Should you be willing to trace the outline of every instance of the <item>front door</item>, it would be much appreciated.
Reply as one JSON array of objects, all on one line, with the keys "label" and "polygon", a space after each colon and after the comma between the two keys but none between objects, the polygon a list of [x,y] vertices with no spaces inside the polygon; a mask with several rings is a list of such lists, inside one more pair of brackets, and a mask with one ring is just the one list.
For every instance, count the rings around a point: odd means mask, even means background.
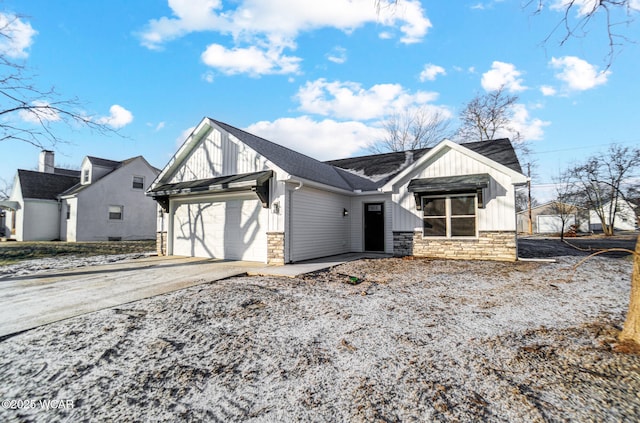
[{"label": "front door", "polygon": [[384,203],[368,203],[364,205],[364,247],[365,251],[377,251],[384,252]]}]

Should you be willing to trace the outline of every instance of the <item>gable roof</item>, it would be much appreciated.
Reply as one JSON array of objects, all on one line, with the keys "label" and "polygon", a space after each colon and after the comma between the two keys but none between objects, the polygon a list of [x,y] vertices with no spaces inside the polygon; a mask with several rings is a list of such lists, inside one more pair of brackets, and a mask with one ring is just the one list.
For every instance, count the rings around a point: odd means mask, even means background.
[{"label": "gable roof", "polygon": [[356,175],[350,175],[346,172],[326,163],[322,162],[290,149],[227,124],[213,119],[208,119],[213,123],[229,133],[289,174],[302,178],[350,191],[354,190],[359,185],[368,185],[368,181]]},{"label": "gable roof", "polygon": [[[436,147],[434,147],[398,152],[394,152],[328,161],[326,163],[366,177],[375,182],[376,187],[380,187],[395,177],[403,170]],[[517,156],[509,139],[504,138],[491,141],[486,141],[463,143],[459,144],[470,150],[482,155],[519,173],[522,172]]]},{"label": "gable roof", "polygon": [[59,196],[68,196],[73,195],[93,185],[97,182],[120,168],[125,166],[138,159],[142,159],[149,167],[155,171],[160,172],[160,170],[150,165],[143,156],[139,155],[122,161],[116,161],[89,156],[85,157],[94,165],[110,168],[111,170],[92,183],[88,184],[81,184],[80,181],[75,185],[60,193]]},{"label": "gable roof", "polygon": [[[210,118],[204,118],[174,155],[153,183],[154,188],[159,184],[166,184],[182,163],[210,129],[215,127],[230,134],[273,164],[294,177],[322,184],[347,191],[376,191],[434,149],[441,148],[443,144],[452,145],[450,141],[443,142],[434,147],[401,152],[396,152],[336,160],[323,162],[310,157],[220,121]],[[514,172],[521,173],[521,168],[511,142],[507,139],[500,139],[489,142],[474,142],[460,145],[475,153],[476,157],[492,160]]]},{"label": "gable roof", "polygon": [[20,181],[20,185],[22,192],[22,197],[26,199],[37,199],[56,200],[58,195],[79,182],[80,178],[77,176],[71,176],[62,174],[38,172],[39,171],[18,170],[18,177]]}]

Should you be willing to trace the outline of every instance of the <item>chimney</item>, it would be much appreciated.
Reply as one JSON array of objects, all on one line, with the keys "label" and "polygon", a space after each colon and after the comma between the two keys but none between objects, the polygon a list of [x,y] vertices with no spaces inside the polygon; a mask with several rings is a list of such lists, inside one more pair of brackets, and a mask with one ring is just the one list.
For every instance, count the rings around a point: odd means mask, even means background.
[{"label": "chimney", "polygon": [[46,173],[54,173],[54,151],[44,150],[40,154],[39,158],[39,162],[38,171]]}]

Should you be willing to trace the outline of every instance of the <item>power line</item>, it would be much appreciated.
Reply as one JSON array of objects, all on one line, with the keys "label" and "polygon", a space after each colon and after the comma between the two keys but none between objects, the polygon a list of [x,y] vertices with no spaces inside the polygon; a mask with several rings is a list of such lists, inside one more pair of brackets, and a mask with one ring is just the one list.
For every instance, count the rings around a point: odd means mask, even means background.
[{"label": "power line", "polygon": [[542,154],[562,152],[580,150],[598,147],[607,146],[614,144],[640,144],[640,140],[631,140],[633,141],[614,142],[598,144],[570,148],[553,150],[543,151],[532,151],[531,154]]}]

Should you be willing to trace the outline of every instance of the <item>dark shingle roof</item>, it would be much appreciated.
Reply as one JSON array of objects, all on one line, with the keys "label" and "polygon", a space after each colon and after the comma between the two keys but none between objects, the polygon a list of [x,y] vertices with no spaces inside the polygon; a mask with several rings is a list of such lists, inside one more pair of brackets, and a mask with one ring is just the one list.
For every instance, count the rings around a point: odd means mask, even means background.
[{"label": "dark shingle roof", "polygon": [[24,170],[18,170],[18,176],[23,198],[56,200],[57,195],[80,182],[80,178],[76,176],[71,176],[58,174]]},{"label": "dark shingle roof", "polygon": [[[431,148],[426,148],[401,152],[395,152],[328,161],[324,163],[367,177],[375,183],[375,187],[380,187],[393,178],[409,165],[419,159],[431,150]],[[519,162],[512,145],[508,139],[497,139],[499,140],[464,143],[460,145],[499,163],[515,171],[522,173]]]},{"label": "dark shingle roof", "polygon": [[124,163],[120,161],[116,161],[100,158],[91,156],[87,156],[87,158],[92,164],[92,165],[104,167],[114,169],[119,167]]},{"label": "dark shingle roof", "polygon": [[326,163],[317,160],[292,150],[229,125],[210,118],[210,120],[231,134],[282,169],[292,175],[331,186],[351,191],[354,189],[360,189],[359,184],[366,186],[370,185],[370,181],[356,175],[351,175]]}]

